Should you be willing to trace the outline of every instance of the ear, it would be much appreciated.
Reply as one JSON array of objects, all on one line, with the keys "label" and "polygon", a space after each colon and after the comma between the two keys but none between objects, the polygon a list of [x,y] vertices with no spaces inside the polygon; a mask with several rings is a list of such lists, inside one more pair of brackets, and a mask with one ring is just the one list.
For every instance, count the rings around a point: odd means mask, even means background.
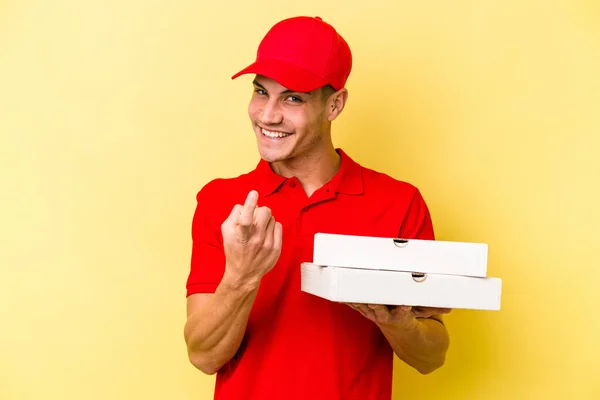
[{"label": "ear", "polygon": [[345,88],[343,88],[330,95],[326,103],[326,107],[327,115],[329,121],[333,121],[343,110],[347,102],[348,96],[348,90]]}]

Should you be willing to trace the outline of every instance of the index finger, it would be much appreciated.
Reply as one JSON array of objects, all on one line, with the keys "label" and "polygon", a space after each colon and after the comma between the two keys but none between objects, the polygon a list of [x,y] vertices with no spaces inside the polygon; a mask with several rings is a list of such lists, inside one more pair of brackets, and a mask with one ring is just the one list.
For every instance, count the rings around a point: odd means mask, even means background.
[{"label": "index finger", "polygon": [[251,190],[246,199],[239,217],[239,224],[243,227],[249,227],[253,225],[254,219],[254,212],[257,205],[258,194],[255,190]]}]

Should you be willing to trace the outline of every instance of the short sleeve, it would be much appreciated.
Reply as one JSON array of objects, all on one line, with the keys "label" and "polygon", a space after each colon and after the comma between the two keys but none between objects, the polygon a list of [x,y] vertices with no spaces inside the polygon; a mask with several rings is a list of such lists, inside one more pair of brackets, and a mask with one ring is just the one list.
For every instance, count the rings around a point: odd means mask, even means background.
[{"label": "short sleeve", "polygon": [[218,200],[212,193],[210,182],[196,196],[197,203],[192,222],[192,246],[190,272],[187,281],[187,296],[197,293],[214,293],[222,278],[225,268],[225,259],[221,231],[221,223],[216,216],[220,214],[215,212]]},{"label": "short sleeve", "polygon": [[425,201],[422,196],[419,190],[416,188],[406,214],[401,226],[399,234],[400,238],[410,239],[435,240],[434,230],[430,213]]}]

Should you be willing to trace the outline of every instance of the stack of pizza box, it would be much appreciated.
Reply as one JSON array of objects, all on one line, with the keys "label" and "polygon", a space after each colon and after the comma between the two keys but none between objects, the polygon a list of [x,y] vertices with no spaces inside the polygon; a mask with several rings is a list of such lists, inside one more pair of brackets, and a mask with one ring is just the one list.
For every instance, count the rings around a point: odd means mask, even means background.
[{"label": "stack of pizza box", "polygon": [[500,310],[502,279],[487,276],[488,244],[480,243],[374,237],[321,233],[317,233],[314,238],[313,261],[301,263],[301,290],[334,302],[414,306],[482,310]]}]

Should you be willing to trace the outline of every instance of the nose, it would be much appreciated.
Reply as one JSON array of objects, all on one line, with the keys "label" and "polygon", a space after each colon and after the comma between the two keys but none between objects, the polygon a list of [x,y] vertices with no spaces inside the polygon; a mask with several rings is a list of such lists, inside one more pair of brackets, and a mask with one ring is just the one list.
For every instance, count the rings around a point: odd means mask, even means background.
[{"label": "nose", "polygon": [[261,112],[260,117],[261,122],[266,125],[277,125],[281,123],[283,119],[283,116],[280,109],[276,99],[271,100],[273,101],[268,101],[264,106]]}]

